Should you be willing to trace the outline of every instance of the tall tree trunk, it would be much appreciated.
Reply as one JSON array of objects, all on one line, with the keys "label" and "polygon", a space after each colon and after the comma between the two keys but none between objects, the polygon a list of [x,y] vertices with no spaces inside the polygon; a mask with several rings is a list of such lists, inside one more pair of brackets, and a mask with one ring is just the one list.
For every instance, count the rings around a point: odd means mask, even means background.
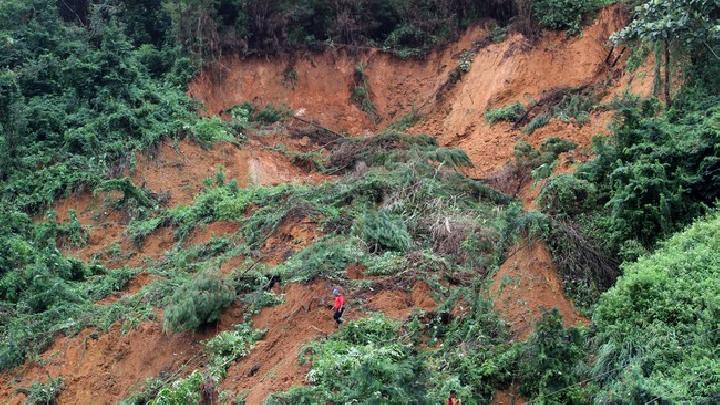
[{"label": "tall tree trunk", "polygon": [[671,71],[670,48],[669,40],[665,40],[664,45],[664,61],[665,67],[664,76],[664,97],[668,108],[672,106],[672,102],[670,93],[671,91]]}]

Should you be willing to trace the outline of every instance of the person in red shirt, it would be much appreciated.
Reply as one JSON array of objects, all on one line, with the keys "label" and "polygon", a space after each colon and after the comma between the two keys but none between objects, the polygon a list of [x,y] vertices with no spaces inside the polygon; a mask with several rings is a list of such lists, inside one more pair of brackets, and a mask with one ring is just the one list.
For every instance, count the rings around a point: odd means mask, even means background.
[{"label": "person in red shirt", "polygon": [[447,405],[461,405],[461,402],[459,398],[457,398],[457,393],[455,390],[451,390],[448,398],[446,402]]},{"label": "person in red shirt", "polygon": [[333,288],[333,294],[335,298],[333,307],[334,313],[333,317],[335,321],[337,326],[340,326],[343,322],[342,316],[344,311],[344,305],[345,301],[344,297],[338,288]]}]

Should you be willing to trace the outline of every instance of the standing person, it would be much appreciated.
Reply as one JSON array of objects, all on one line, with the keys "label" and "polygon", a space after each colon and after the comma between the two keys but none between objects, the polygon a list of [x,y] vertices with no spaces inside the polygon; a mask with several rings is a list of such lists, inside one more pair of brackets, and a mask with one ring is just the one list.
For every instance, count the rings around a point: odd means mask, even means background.
[{"label": "standing person", "polygon": [[449,396],[446,402],[446,405],[461,405],[461,400],[457,397],[457,393],[455,390],[451,390],[449,394]]},{"label": "standing person", "polygon": [[344,311],[344,305],[345,301],[344,297],[338,288],[333,288],[333,295],[335,299],[333,307],[334,313],[333,317],[335,321],[337,326],[340,326],[343,322],[342,316]]}]

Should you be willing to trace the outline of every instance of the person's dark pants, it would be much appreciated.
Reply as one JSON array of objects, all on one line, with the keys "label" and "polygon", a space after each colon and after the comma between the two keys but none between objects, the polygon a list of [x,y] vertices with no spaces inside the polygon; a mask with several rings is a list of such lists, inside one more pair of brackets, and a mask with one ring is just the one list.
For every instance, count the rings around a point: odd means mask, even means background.
[{"label": "person's dark pants", "polygon": [[344,307],[340,307],[342,308],[335,310],[333,317],[337,325],[339,325],[343,323],[342,316],[344,312]]}]

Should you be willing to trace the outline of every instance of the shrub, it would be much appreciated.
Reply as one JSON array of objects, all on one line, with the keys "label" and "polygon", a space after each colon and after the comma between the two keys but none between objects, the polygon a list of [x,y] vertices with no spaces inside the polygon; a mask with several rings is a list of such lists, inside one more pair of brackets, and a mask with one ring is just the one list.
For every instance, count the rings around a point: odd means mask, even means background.
[{"label": "shrub", "polygon": [[562,100],[557,105],[553,107],[553,115],[565,122],[568,122],[574,119],[579,125],[583,125],[589,121],[590,117],[589,113],[594,106],[596,101],[594,97],[581,94],[570,94],[563,96]]},{"label": "shrub", "polygon": [[169,386],[160,389],[156,397],[148,402],[148,405],[195,404],[200,403],[201,397],[201,388],[205,379],[201,371],[195,370],[188,377],[175,381]]},{"label": "shrub", "polygon": [[128,226],[126,231],[131,240],[137,245],[141,244],[147,236],[153,233],[160,226],[167,222],[168,218],[162,214],[158,216],[147,220],[140,220],[132,221]]},{"label": "shrub", "polygon": [[575,328],[564,329],[561,316],[555,307],[550,311],[544,313],[536,325],[535,331],[521,351],[519,362],[519,369],[520,393],[527,398],[533,397],[541,403],[586,403],[590,401],[589,393],[585,391],[582,385],[575,383],[579,380],[577,370],[585,357],[584,340],[580,330]]},{"label": "shrub", "polygon": [[356,238],[350,238],[340,235],[335,235],[322,238],[298,253],[274,269],[274,272],[295,281],[309,281],[317,276],[334,277],[343,272],[348,265],[357,262],[364,253],[361,247],[362,242]]},{"label": "shrub", "polygon": [[623,274],[616,283],[600,300],[594,312],[593,322],[597,331],[595,342],[598,355],[594,362],[593,375],[600,383],[601,389],[597,399],[605,402],[619,397],[635,403],[652,401],[705,403],[716,402],[720,390],[720,381],[716,378],[720,363],[716,354],[719,346],[720,310],[717,304],[720,300],[720,214],[713,213],[672,237],[653,254],[643,256],[636,262],[623,265]]},{"label": "shrub", "polygon": [[264,335],[265,331],[254,329],[248,324],[237,324],[232,330],[222,332],[205,342],[205,347],[211,357],[208,367],[212,376],[219,379],[224,377],[231,362],[249,354],[255,343],[259,339]]},{"label": "shrub", "polygon": [[257,112],[253,119],[265,125],[268,125],[273,123],[287,118],[291,116],[292,112],[289,108],[283,106],[279,107],[275,107],[271,104],[267,104],[264,108]]},{"label": "shrub", "polygon": [[554,160],[558,158],[559,154],[573,150],[577,148],[577,144],[571,141],[564,139],[555,137],[551,137],[543,141],[540,147],[540,151],[547,155],[542,159],[545,161]]},{"label": "shrub", "polygon": [[83,227],[79,221],[75,210],[71,209],[67,211],[68,218],[68,222],[58,226],[58,236],[65,239],[73,246],[77,247],[84,246],[88,243],[89,237],[87,230]]},{"label": "shrub", "polygon": [[411,238],[406,225],[402,218],[391,214],[384,210],[379,210],[366,209],[364,213],[356,222],[353,226],[354,232],[364,240],[369,245],[371,252],[381,252],[386,250],[404,252],[410,247],[411,242]]},{"label": "shrub", "polygon": [[199,119],[193,124],[187,128],[193,138],[202,146],[206,148],[215,142],[222,141],[234,142],[236,141],[227,123],[218,117],[213,117],[209,118],[203,118]]},{"label": "shrub", "polygon": [[422,385],[424,370],[410,348],[395,341],[397,334],[397,326],[389,319],[381,315],[376,315],[366,320],[348,322],[341,332],[324,341],[314,343],[305,351],[311,353],[312,367],[307,376],[310,386],[293,389],[285,393],[275,394],[266,402],[270,404],[287,403],[349,403],[372,400],[379,403],[394,402],[409,403],[422,402],[423,394]]},{"label": "shrub", "polygon": [[526,111],[524,106],[521,103],[517,102],[507,106],[495,109],[488,109],[485,113],[485,118],[488,123],[493,124],[499,121],[507,121],[514,122],[521,118]]},{"label": "shrub", "polygon": [[64,382],[62,378],[49,378],[46,383],[34,382],[33,383],[27,393],[26,405],[55,405],[57,402],[57,398],[63,386]]},{"label": "shrub", "polygon": [[550,122],[551,117],[547,114],[541,114],[531,120],[527,125],[524,130],[527,135],[531,134],[538,129],[542,128]]},{"label": "shrub", "polygon": [[564,215],[573,216],[585,212],[595,206],[596,202],[596,190],[593,184],[585,180],[579,179],[570,174],[562,174],[553,177],[544,185],[538,199],[538,206],[542,212],[552,215]]},{"label": "shrub", "polygon": [[234,289],[218,276],[205,271],[179,287],[175,294],[170,298],[170,304],[165,308],[163,328],[166,332],[177,332],[197,328],[201,326],[218,320],[221,310],[231,304],[235,297]]},{"label": "shrub", "polygon": [[600,0],[584,0],[580,1],[572,0],[533,0],[531,5],[533,15],[541,25],[548,28],[560,30],[561,29],[567,30],[570,34],[575,34],[580,32],[582,20],[584,14],[595,10],[603,5],[604,1]]},{"label": "shrub", "polygon": [[720,115],[716,96],[695,87],[678,96],[678,102],[685,106],[683,110],[674,110],[658,115],[657,103],[652,100],[626,104],[618,115],[614,138],[596,140],[594,144],[596,158],[578,168],[577,176],[595,184],[598,191],[598,200],[605,205],[605,212],[594,220],[595,226],[612,247],[615,255],[624,240],[636,240],[647,248],[651,248],[657,240],[666,237],[704,212],[720,197],[720,178],[714,174],[718,167],[720,132],[715,124]]}]

